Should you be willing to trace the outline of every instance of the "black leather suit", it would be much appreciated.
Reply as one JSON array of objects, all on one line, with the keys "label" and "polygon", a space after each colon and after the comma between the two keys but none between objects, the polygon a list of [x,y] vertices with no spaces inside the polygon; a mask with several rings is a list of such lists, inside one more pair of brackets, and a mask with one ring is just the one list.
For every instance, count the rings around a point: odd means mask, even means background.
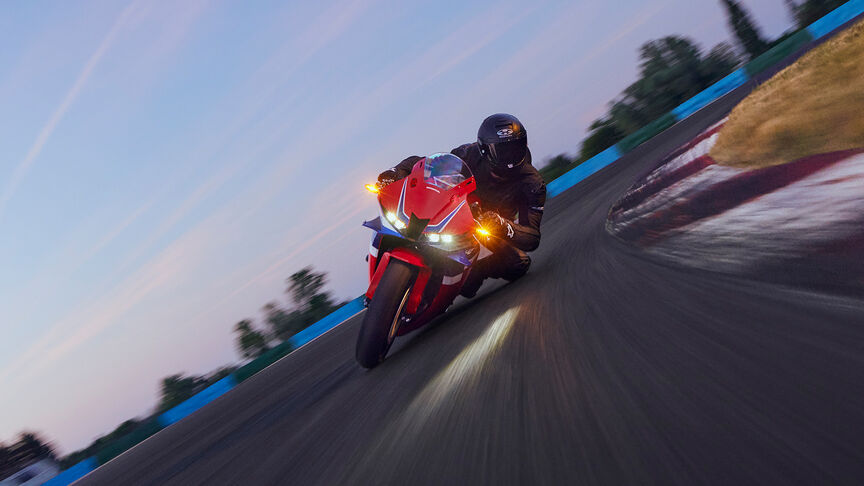
[{"label": "black leather suit", "polygon": [[[477,288],[484,278],[500,278],[515,280],[527,272],[531,262],[526,252],[535,250],[539,245],[541,236],[540,228],[546,197],[546,188],[543,179],[531,163],[530,151],[526,154],[527,159],[518,173],[506,178],[499,177],[491,173],[488,165],[484,162],[477,143],[470,143],[455,148],[451,152],[466,162],[476,179],[477,188],[472,195],[478,200],[483,211],[495,211],[507,221],[507,228],[494,238],[490,238],[486,247],[494,253],[476,264],[472,276]],[[411,156],[380,175],[379,179],[399,180],[407,176],[413,167],[423,157]],[[472,296],[476,289],[467,292]]]}]

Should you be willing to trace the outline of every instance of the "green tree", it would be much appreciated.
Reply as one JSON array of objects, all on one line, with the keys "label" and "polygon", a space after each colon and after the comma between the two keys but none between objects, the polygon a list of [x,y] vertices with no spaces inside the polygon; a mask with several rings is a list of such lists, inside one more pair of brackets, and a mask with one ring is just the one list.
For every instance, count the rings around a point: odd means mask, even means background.
[{"label": "green tree", "polygon": [[5,479],[7,475],[7,470],[12,464],[12,456],[11,452],[8,447],[4,444],[0,442],[0,480]]},{"label": "green tree", "polygon": [[50,457],[55,458],[55,451],[53,445],[39,434],[31,431],[24,431],[19,434],[17,440],[9,446],[0,444],[0,480],[4,479],[8,476],[16,472],[34,461]]},{"label": "green tree", "polygon": [[310,299],[319,293],[326,283],[326,274],[315,272],[312,267],[307,267],[292,274],[286,281],[288,288],[286,292],[290,294],[295,304],[301,307],[307,304]]},{"label": "green tree", "polygon": [[262,309],[265,315],[265,321],[269,328],[270,334],[274,340],[282,341],[286,340],[304,328],[304,320],[301,312],[297,311],[288,312],[280,307],[277,302],[273,301],[265,305]]},{"label": "green tree", "polygon": [[163,379],[161,386],[161,395],[159,403],[157,407],[157,412],[162,412],[180,404],[204,388],[207,384],[205,379],[199,376],[186,376],[182,374],[175,374]]},{"label": "green tree", "polygon": [[573,158],[566,154],[563,153],[551,158],[546,163],[539,171],[545,182],[549,182],[555,179],[574,167],[579,164],[581,160]]},{"label": "green tree", "polygon": [[783,0],[786,6],[790,16],[794,22],[798,23],[798,12],[800,5],[794,0]]},{"label": "green tree", "polygon": [[207,375],[206,380],[208,386],[222,379],[235,372],[239,368],[233,365],[229,365],[218,368]]},{"label": "green tree", "polygon": [[844,4],[848,0],[806,0],[799,4],[792,0],[786,0],[787,7],[795,20],[799,28],[804,28],[831,12],[833,10]]},{"label": "green tree", "polygon": [[19,434],[19,438],[17,443],[13,447],[22,451],[24,451],[31,456],[39,459],[55,455],[54,448],[50,443],[36,432],[26,431]]},{"label": "green tree", "polygon": [[700,72],[701,82],[704,87],[707,87],[723,78],[735,70],[736,67],[740,64],[740,60],[734,49],[729,44],[724,42],[717,45],[704,57],[700,67]]},{"label": "green tree", "polygon": [[236,324],[234,330],[237,334],[236,343],[240,354],[245,358],[253,358],[258,356],[268,349],[267,340],[264,334],[253,327],[252,321],[247,319],[241,321]]},{"label": "green tree", "polygon": [[[734,49],[727,43],[718,44],[705,56],[699,46],[687,37],[670,36],[645,43],[640,49],[640,77],[623,91],[610,105],[608,114],[594,122],[589,128],[588,134],[582,142],[578,161],[583,161],[600,153],[643,127],[665,115],[678,106],[729,74],[741,63]],[[545,176],[554,174],[550,168]]]},{"label": "green tree", "polygon": [[737,0],[720,0],[726,9],[729,25],[739,44],[744,51],[752,59],[766,51],[769,46],[768,42],[764,39],[755,23],[751,18],[750,15]]},{"label": "green tree", "polygon": [[302,326],[301,329],[307,327],[332,312],[338,307],[328,291],[323,290],[326,284],[326,272],[315,272],[312,267],[307,267],[290,275],[286,282],[288,286],[286,290],[296,307],[292,317],[300,320]]},{"label": "green tree", "polygon": [[641,49],[641,80],[625,91],[628,99],[636,101],[646,121],[641,126],[661,116],[674,107],[700,92],[705,84],[703,77],[703,60],[699,46],[689,39],[677,36],[671,36],[646,43]]},{"label": "green tree", "polygon": [[580,159],[586,160],[604,151],[624,138],[625,134],[610,118],[596,120],[589,128],[589,135],[583,140],[580,152]]},{"label": "green tree", "polygon": [[640,78],[623,91],[621,96],[612,103],[608,117],[594,123],[583,146],[582,156],[595,154],[667,113],[674,108],[697,94],[732,71],[739,62],[733,50],[726,44],[717,45],[707,56],[703,56],[699,46],[688,38],[677,36],[670,36],[645,43],[640,50]]}]

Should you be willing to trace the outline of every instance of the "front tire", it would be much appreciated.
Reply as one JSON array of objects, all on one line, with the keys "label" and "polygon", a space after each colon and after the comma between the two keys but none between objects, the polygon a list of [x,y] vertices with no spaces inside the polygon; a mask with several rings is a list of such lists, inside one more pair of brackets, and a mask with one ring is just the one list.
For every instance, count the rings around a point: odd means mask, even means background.
[{"label": "front tire", "polygon": [[402,312],[407,302],[415,272],[411,266],[399,260],[391,259],[370,302],[362,322],[356,346],[356,360],[363,368],[372,369],[383,361],[395,337]]}]

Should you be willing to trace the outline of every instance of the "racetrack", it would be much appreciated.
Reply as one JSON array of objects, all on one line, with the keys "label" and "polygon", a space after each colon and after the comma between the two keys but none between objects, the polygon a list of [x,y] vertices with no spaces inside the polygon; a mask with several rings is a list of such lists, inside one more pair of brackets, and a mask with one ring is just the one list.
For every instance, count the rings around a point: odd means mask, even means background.
[{"label": "racetrack", "polygon": [[399,340],[385,363],[368,373],[353,362],[358,316],[239,385],[236,389],[87,476],[80,484],[772,484],[860,483],[864,480],[864,302],[668,265],[616,240],[604,231],[606,211],[634,180],[661,157],[725,115],[744,93],[739,92],[691,117],[547,204],[542,243],[529,275],[510,285],[487,283],[477,300],[462,301],[434,326]]}]

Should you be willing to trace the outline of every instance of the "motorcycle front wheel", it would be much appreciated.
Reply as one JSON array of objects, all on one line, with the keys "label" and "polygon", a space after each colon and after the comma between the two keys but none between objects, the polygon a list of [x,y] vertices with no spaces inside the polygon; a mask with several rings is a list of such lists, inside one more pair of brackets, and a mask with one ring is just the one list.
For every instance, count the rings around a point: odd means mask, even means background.
[{"label": "motorcycle front wheel", "polygon": [[369,369],[373,368],[382,362],[394,340],[399,326],[401,316],[406,305],[415,273],[413,267],[399,260],[391,259],[383,274],[373,297],[370,302],[362,322],[356,345],[356,360],[363,367]]}]

